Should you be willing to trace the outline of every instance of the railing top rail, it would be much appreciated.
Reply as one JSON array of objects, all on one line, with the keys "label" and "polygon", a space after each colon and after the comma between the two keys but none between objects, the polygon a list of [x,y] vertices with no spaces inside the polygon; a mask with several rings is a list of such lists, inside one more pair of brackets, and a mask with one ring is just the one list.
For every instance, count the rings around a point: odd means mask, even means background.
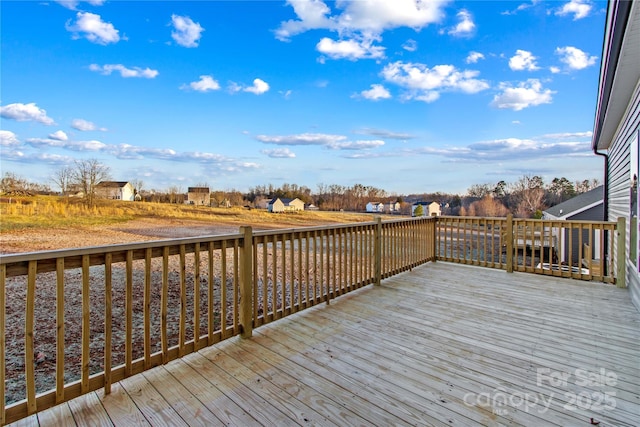
[{"label": "railing top rail", "polygon": [[94,246],[79,248],[54,250],[0,255],[0,264],[9,264],[35,260],[35,261],[55,258],[59,258],[88,255],[114,253],[119,252],[151,248],[159,248],[169,246],[187,245],[197,243],[204,243],[228,240],[241,239],[244,235],[237,233],[232,234],[216,235],[207,235],[185,238],[155,240],[132,243],[118,244],[99,246]]},{"label": "railing top rail", "polygon": [[505,221],[508,219],[505,217],[488,217],[466,216],[458,216],[446,215],[442,215],[442,216],[435,217],[439,219],[454,220],[486,220],[501,221]]},{"label": "railing top rail", "polygon": [[292,228],[261,230],[254,230],[253,235],[259,237],[270,235],[282,235],[304,232],[322,231],[340,229],[359,228],[376,225],[376,222],[359,222],[357,223],[335,224],[319,226]]},{"label": "railing top rail", "polygon": [[615,226],[618,223],[611,221],[605,221],[583,220],[572,220],[550,219],[539,219],[513,218],[514,223],[527,222],[538,222],[542,224],[550,223],[567,224],[585,225],[589,225],[589,224],[598,226],[611,225]]}]

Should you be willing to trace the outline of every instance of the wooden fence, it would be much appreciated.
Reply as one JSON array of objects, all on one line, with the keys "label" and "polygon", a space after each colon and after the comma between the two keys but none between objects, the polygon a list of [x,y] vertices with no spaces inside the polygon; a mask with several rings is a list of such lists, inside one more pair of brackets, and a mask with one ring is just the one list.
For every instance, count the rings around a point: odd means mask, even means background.
[{"label": "wooden fence", "polygon": [[[436,259],[503,269],[613,281],[615,264],[607,254],[621,226],[610,223],[570,223],[488,218],[431,217],[330,226],[255,232],[249,227],[241,227],[237,234],[0,256],[0,425],[9,423],[102,387],[108,394],[113,383],[236,335],[251,336],[252,329],[341,295]],[[577,232],[579,258],[585,258],[589,273],[566,272],[559,257]],[[549,253],[542,249],[557,236],[560,243]],[[597,260],[604,260],[598,274],[593,274]],[[568,257],[574,260],[573,247],[571,243]],[[585,257],[585,244],[591,256]],[[569,236],[557,234],[568,230]]]},{"label": "wooden fence", "polygon": [[449,217],[438,217],[436,237],[437,243],[437,259],[447,261],[493,268],[572,278],[583,280],[596,280],[608,283],[617,283],[619,287],[624,287],[624,257],[615,257],[616,253],[624,253],[624,247],[616,247],[625,242],[625,228],[624,217],[618,223],[590,221],[564,221],[521,219],[514,219],[510,216],[505,218]]}]

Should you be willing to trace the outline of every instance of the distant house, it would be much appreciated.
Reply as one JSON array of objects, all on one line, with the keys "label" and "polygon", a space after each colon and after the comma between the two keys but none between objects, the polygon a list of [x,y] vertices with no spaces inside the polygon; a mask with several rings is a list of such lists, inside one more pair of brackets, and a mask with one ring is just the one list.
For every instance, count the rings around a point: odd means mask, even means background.
[{"label": "distant house", "polygon": [[384,203],[384,209],[383,207],[384,212],[389,213],[395,213],[400,211],[401,207],[400,203],[396,201],[397,202],[388,202]]},{"label": "distant house", "polygon": [[121,181],[102,181],[96,185],[96,196],[100,198],[128,201],[134,201],[134,187],[129,182]]},{"label": "distant house", "polygon": [[[552,207],[543,212],[542,220],[580,220],[601,221],[604,215],[604,189],[602,185],[591,190]],[[571,252],[572,256],[572,263],[575,264],[579,263],[579,250],[580,242],[593,241],[592,253],[600,253],[600,245],[601,245],[599,233],[592,232],[591,239],[587,230],[584,230],[582,237],[578,232],[570,233],[570,229],[565,229],[564,234],[554,236],[558,246],[563,249],[559,255],[561,262],[567,261]],[[571,238],[571,245],[567,244]]]},{"label": "distant house", "polygon": [[304,202],[297,198],[292,199],[286,198],[273,198],[268,205],[268,211],[274,213],[301,211],[305,210],[304,209]]},{"label": "distant house", "polygon": [[412,216],[416,216],[415,211],[419,205],[423,207],[423,216],[441,216],[441,207],[439,203],[435,202],[417,202],[412,205]]},{"label": "distant house", "polygon": [[210,206],[211,202],[210,195],[210,189],[207,187],[188,187],[188,190],[186,203],[193,205],[199,205]]},{"label": "distant house", "polygon": [[366,207],[366,211],[369,212],[377,212],[381,213],[384,212],[384,204],[381,202],[376,202],[371,202],[367,203]]},{"label": "distant house", "polygon": [[584,220],[601,221],[604,213],[603,186],[599,186],[589,191],[572,198],[550,208],[544,211],[542,219],[557,220]]},{"label": "distant house", "polygon": [[310,204],[306,204],[304,207],[305,210],[313,211],[317,211],[320,209],[317,206],[311,203]]},{"label": "distant house", "polygon": [[621,217],[625,219],[625,229],[624,253],[627,269],[619,275],[625,279],[631,299],[636,307],[640,310],[640,236],[638,218],[640,214],[640,205],[638,201],[640,166],[640,54],[638,40],[640,29],[640,2],[632,1],[610,0],[607,4],[607,20],[605,29],[595,122],[592,137],[592,148],[594,153],[604,157],[604,180],[605,220],[617,222]]}]

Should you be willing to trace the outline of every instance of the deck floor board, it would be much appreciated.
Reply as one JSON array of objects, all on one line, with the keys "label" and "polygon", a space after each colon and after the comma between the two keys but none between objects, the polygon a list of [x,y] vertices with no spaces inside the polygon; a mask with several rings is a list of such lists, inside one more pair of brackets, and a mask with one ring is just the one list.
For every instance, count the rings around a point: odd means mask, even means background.
[{"label": "deck floor board", "polygon": [[455,264],[438,261],[386,279],[379,287],[369,286],[277,321],[256,328],[251,339],[232,338],[113,385],[112,395],[97,391],[25,419],[19,425],[49,425],[53,422],[66,425],[231,425],[235,426],[342,425],[496,426],[567,425],[590,425],[591,419],[603,426],[636,426],[640,424],[640,313],[632,306],[627,290],[609,285]]}]

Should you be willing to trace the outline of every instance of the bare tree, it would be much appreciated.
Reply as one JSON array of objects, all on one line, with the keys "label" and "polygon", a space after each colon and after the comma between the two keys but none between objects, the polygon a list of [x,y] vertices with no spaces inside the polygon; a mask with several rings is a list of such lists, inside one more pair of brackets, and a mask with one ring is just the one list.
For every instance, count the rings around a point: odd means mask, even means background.
[{"label": "bare tree", "polygon": [[576,181],[575,185],[575,189],[578,194],[580,194],[591,190],[599,186],[600,185],[599,180],[595,178],[591,180]]},{"label": "bare tree", "polygon": [[27,191],[28,186],[27,181],[23,178],[15,174],[10,172],[6,172],[0,181],[0,192],[5,193],[20,191]]},{"label": "bare tree", "polygon": [[[486,195],[485,197],[480,200],[473,202],[469,207],[467,213],[471,216],[498,217],[503,217],[507,215],[510,211],[497,199],[490,195]],[[472,211],[474,213],[468,213]]]},{"label": "bare tree", "polygon": [[135,179],[130,181],[131,184],[134,188],[134,192],[135,200],[141,200],[142,195],[141,194],[144,184],[143,180],[139,179]]},{"label": "bare tree", "polygon": [[69,166],[65,166],[55,171],[52,177],[52,181],[60,188],[61,193],[63,196],[68,195],[72,181],[73,177],[73,168]]},{"label": "bare tree", "polygon": [[494,188],[491,184],[487,183],[482,184],[474,184],[467,190],[468,196],[473,197],[482,198],[489,194],[493,192]]},{"label": "bare tree", "polygon": [[540,176],[531,176],[525,175],[511,185],[511,194],[514,202],[515,210],[515,215],[518,217],[531,218],[535,216],[537,211],[541,211],[544,207],[544,196],[545,198],[544,182]]},{"label": "bare tree", "polygon": [[89,206],[93,206],[95,202],[96,187],[101,181],[110,180],[110,171],[109,167],[101,163],[96,159],[87,159],[76,161],[72,173],[72,182],[80,188],[84,194],[85,203]]},{"label": "bare tree", "polygon": [[180,195],[183,193],[182,188],[177,186],[173,185],[175,186],[170,186],[167,190],[167,191],[169,198],[169,203],[178,203],[178,199],[182,199]]}]

